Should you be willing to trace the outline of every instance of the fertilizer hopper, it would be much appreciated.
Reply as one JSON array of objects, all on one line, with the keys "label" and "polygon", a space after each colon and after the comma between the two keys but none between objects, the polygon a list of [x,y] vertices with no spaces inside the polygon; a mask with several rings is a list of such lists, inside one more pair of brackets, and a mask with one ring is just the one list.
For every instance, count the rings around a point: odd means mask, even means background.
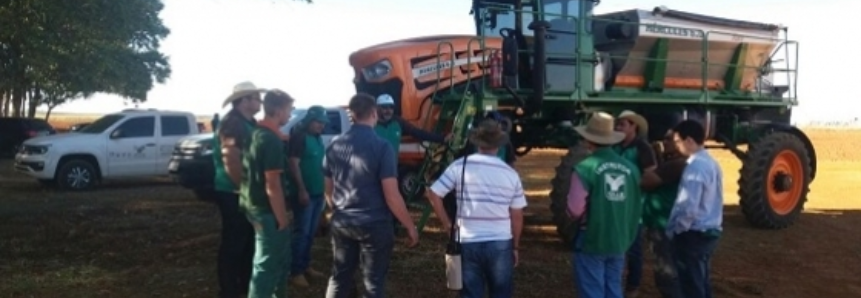
[{"label": "fertilizer hopper", "polygon": [[[596,50],[605,56],[603,69],[607,73],[604,88],[632,88],[659,91],[670,89],[685,89],[704,90],[703,82],[708,90],[728,92],[751,92],[761,86],[761,70],[771,59],[772,53],[779,42],[780,26],[714,17],[671,10],[660,6],[651,11],[639,9],[596,15],[593,24],[593,31]],[[648,59],[663,59],[667,61],[665,68],[661,63],[649,62]],[[651,80],[649,76],[665,78],[662,80]],[[740,67],[736,69],[728,65],[737,63]],[[708,63],[706,72],[703,62],[704,57]],[[775,92],[783,93],[785,89]]]}]

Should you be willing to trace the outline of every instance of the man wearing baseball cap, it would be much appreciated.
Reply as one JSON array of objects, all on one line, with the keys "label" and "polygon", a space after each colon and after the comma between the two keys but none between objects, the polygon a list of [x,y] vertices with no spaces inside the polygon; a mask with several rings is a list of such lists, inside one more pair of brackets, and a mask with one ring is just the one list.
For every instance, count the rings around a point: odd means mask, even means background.
[{"label": "man wearing baseball cap", "polygon": [[301,287],[309,287],[308,278],[324,279],[326,275],[310,267],[310,253],[317,227],[320,222],[325,204],[324,193],[323,159],[325,152],[325,146],[321,136],[322,132],[329,120],[324,107],[317,105],[310,107],[299,124],[291,131],[288,149],[289,167],[294,186],[292,190],[291,200],[293,207],[295,223],[293,231],[291,273],[291,284]]},{"label": "man wearing baseball cap", "polygon": [[252,269],[252,262],[255,249],[254,230],[251,224],[239,210],[238,186],[241,182],[241,157],[243,149],[247,144],[252,130],[257,126],[253,116],[261,109],[261,92],[266,90],[258,88],[251,82],[242,82],[235,86],[232,93],[223,101],[222,107],[232,106],[230,110],[212,129],[217,133],[212,145],[215,174],[213,181],[222,220],[222,229],[217,268],[220,291],[220,297],[242,297],[248,292]]},{"label": "man wearing baseball cap", "polygon": [[401,118],[394,114],[394,107],[395,103],[393,98],[388,94],[383,94],[378,96],[376,101],[378,109],[379,120],[375,128],[376,133],[390,143],[393,147],[395,153],[400,152],[401,139],[403,135],[407,135],[415,137],[422,141],[427,141],[437,143],[444,143],[451,135],[445,136],[425,131],[412,125]]}]

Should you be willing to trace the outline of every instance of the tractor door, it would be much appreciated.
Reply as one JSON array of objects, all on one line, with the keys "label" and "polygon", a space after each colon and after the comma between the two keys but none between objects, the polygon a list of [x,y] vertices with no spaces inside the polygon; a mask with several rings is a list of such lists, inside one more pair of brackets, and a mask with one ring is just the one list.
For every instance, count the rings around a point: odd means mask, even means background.
[{"label": "tractor door", "polygon": [[489,38],[502,38],[503,74],[506,84],[513,89],[530,88],[531,84],[531,74],[532,56],[530,52],[532,41],[532,32],[528,28],[529,24],[536,18],[537,14],[530,3],[523,3],[519,0],[473,0],[473,11],[476,24],[477,35]]},{"label": "tractor door", "polygon": [[577,24],[580,17],[579,9],[581,0],[542,0],[542,15],[544,20],[550,24],[546,34],[546,76],[547,91],[554,92],[571,92],[575,90],[577,78],[577,67],[575,57],[578,44]]}]

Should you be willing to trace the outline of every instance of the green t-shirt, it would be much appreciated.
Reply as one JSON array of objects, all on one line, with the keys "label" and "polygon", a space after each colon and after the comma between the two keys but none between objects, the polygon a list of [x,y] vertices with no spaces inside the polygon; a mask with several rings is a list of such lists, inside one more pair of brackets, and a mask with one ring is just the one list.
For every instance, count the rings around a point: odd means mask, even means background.
[{"label": "green t-shirt", "polygon": [[601,148],[573,167],[588,192],[586,218],[586,230],[582,232],[583,242],[582,251],[587,253],[600,254],[621,254],[626,252],[633,242],[642,213],[642,204],[640,186],[641,175],[636,166],[617,154],[610,148]]},{"label": "green t-shirt", "polygon": [[284,146],[283,142],[277,135],[267,128],[261,127],[252,129],[250,143],[247,151],[243,156],[243,178],[240,188],[240,209],[246,213],[255,214],[263,214],[272,213],[271,207],[266,189],[266,180],[265,173],[268,171],[281,171],[282,183],[286,174],[286,157],[284,154]]},{"label": "green t-shirt", "polygon": [[[324,194],[324,179],[322,167],[325,149],[321,136],[298,131],[294,131],[291,137],[289,156],[292,158],[299,158],[299,167],[303,182],[306,190],[310,196],[319,196]],[[298,187],[294,187],[292,191],[298,191]]]},{"label": "green t-shirt", "polygon": [[392,146],[396,155],[399,151],[401,142],[402,133],[402,129],[399,122],[394,119],[385,124],[377,123],[374,129],[377,135],[388,141]]},{"label": "green t-shirt", "polygon": [[643,224],[648,228],[664,230],[667,223],[678,193],[679,184],[683,170],[687,163],[684,158],[677,158],[661,163],[654,172],[661,180],[661,185],[655,189],[644,193],[646,198],[644,203]]},{"label": "green t-shirt", "polygon": [[233,192],[238,189],[227,173],[222,159],[220,135],[227,137],[236,139],[242,149],[247,147],[251,132],[255,128],[256,124],[253,120],[246,119],[237,112],[231,111],[218,124],[218,128],[215,129],[214,137],[212,141],[212,154],[214,165],[215,174],[214,179],[214,186],[215,190],[225,192]]}]

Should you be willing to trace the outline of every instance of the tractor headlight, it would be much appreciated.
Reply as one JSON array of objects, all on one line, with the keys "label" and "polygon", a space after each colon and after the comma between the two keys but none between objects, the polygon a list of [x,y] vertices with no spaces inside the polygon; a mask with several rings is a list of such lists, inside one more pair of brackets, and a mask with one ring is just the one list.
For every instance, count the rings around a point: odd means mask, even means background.
[{"label": "tractor headlight", "polygon": [[392,64],[388,59],[384,59],[362,69],[362,72],[366,80],[374,80],[385,77],[391,72],[392,68]]}]

